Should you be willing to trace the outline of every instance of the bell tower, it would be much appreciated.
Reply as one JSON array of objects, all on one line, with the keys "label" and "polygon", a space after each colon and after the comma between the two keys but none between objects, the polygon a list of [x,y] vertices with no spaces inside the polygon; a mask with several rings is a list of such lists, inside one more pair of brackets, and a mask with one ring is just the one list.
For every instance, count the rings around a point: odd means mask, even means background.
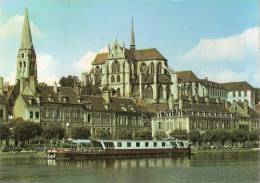
[{"label": "bell tower", "polygon": [[20,47],[17,54],[16,75],[16,82],[20,82],[20,91],[23,91],[23,87],[24,89],[26,82],[30,87],[33,92],[34,91],[36,87],[37,79],[37,67],[36,56],[32,41],[31,31],[29,22],[28,13],[27,9],[25,9],[23,27],[21,37]]}]

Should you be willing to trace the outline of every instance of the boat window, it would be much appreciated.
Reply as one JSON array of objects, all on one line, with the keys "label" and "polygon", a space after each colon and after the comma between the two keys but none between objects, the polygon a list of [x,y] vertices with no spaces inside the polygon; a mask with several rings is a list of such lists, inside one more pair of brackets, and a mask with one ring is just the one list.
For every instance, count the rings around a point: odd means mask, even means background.
[{"label": "boat window", "polygon": [[140,147],[140,142],[136,142],[136,147]]},{"label": "boat window", "polygon": [[170,142],[171,146],[175,148],[176,146],[177,148],[177,144],[174,142]]},{"label": "boat window", "polygon": [[105,147],[112,148],[110,147],[114,147],[114,146],[113,142],[104,142]]},{"label": "boat window", "polygon": [[149,142],[145,142],[145,147],[148,147],[149,146]]},{"label": "boat window", "polygon": [[155,142],[153,143],[154,147],[157,147],[157,142]]},{"label": "boat window", "polygon": [[131,142],[127,142],[127,147],[131,147]]},{"label": "boat window", "polygon": [[162,147],[165,147],[165,142],[162,142]]},{"label": "boat window", "polygon": [[182,142],[178,142],[179,146],[183,147],[184,145],[184,143]]},{"label": "boat window", "polygon": [[117,142],[117,147],[122,147],[122,142]]}]

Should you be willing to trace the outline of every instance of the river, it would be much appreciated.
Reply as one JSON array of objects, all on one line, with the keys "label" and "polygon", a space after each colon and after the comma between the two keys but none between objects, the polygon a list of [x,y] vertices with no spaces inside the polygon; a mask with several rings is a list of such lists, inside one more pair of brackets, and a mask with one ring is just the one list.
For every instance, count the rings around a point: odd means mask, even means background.
[{"label": "river", "polygon": [[76,183],[80,182],[93,183],[164,183],[260,183],[260,153],[256,151],[257,152],[232,152],[220,153],[201,153],[195,154],[190,157],[156,158],[124,159],[96,160],[74,161],[60,161],[39,159],[29,160],[0,160],[0,183]]}]

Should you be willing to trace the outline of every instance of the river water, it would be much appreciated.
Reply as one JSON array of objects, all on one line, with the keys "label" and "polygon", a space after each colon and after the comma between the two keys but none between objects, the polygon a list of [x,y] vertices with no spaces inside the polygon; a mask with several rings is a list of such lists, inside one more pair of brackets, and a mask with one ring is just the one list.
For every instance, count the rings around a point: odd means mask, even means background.
[{"label": "river water", "polygon": [[231,153],[225,152],[227,153],[205,153],[195,154],[190,157],[158,158],[123,159],[97,160],[71,161],[39,160],[0,160],[0,182],[3,183],[50,183],[76,183],[80,182],[93,183],[176,183],[260,183],[260,152],[241,152]]}]

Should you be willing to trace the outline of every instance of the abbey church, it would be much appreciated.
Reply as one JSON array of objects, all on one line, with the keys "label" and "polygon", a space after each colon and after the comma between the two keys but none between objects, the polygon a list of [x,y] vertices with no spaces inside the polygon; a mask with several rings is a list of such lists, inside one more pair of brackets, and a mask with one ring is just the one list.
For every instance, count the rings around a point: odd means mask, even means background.
[{"label": "abbey church", "polygon": [[93,62],[92,63],[93,67],[89,75],[86,76],[88,81],[100,87],[102,90],[107,89],[110,91],[112,96],[126,97],[130,97],[142,99],[149,103],[166,103],[171,93],[171,84],[172,86],[171,77],[168,68],[167,60],[156,48],[142,49],[136,49],[134,32],[133,21],[132,19],[130,48],[126,48],[124,44],[120,44],[116,39],[111,47],[108,45],[108,53],[103,53],[97,54]]}]

